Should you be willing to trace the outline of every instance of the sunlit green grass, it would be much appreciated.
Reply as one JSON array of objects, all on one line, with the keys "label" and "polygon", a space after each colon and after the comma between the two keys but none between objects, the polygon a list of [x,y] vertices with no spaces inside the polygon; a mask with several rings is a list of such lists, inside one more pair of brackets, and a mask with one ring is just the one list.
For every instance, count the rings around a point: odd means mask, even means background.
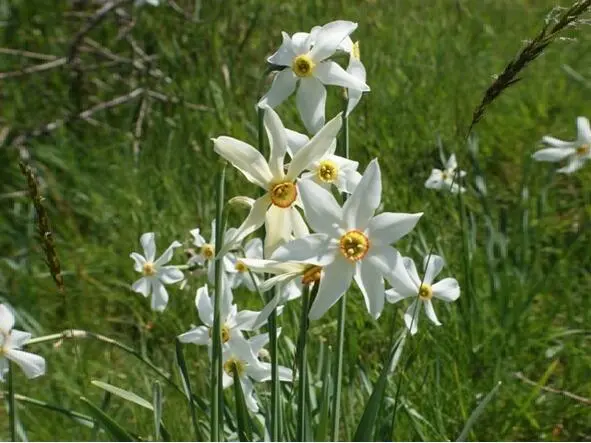
[{"label": "sunlit green grass", "polygon": [[[470,142],[479,152],[469,155],[467,133],[473,111],[489,84],[526,40],[536,34],[555,3],[548,1],[463,1],[267,2],[252,0],[233,5],[204,3],[197,24],[166,7],[135,10],[135,26],[131,34],[147,54],[159,55],[154,64],[170,81],[137,75],[126,65],[84,71],[80,78],[68,67],[0,82],[0,126],[12,129],[1,149],[0,295],[19,311],[21,328],[42,335],[73,327],[102,333],[130,345],[180,381],[174,361],[174,337],[199,321],[194,308],[194,289],[200,280],[194,277],[191,290],[170,289],[171,300],[164,314],[152,314],[148,302],[128,288],[136,277],[128,253],[139,250],[139,235],[155,230],[160,251],[175,239],[189,243],[189,230],[198,226],[207,231],[214,212],[215,173],[220,165],[209,138],[228,134],[256,145],[256,102],[268,85],[263,79],[265,58],[281,43],[281,30],[292,33],[339,18],[358,21],[356,34],[372,90],[351,116],[351,153],[364,169],[370,159],[378,156],[383,173],[384,207],[392,212],[425,212],[416,231],[398,245],[402,253],[418,259],[432,248],[447,259],[446,275],[457,277],[464,291],[457,304],[436,307],[443,327],[435,328],[422,318],[420,333],[407,342],[402,361],[387,393],[393,398],[401,382],[394,432],[391,436],[392,406],[384,408],[375,438],[405,440],[455,440],[480,399],[502,380],[502,386],[469,435],[472,440],[590,440],[589,405],[527,384],[515,377],[517,372],[536,382],[547,373],[546,386],[590,397],[590,222],[590,166],[571,177],[553,175],[551,168],[528,160],[543,134],[574,138],[577,115],[591,116],[589,83],[573,77],[572,71],[591,81],[589,30],[585,27],[564,34],[574,40],[556,42],[524,72],[523,79],[490,107]],[[85,413],[80,395],[100,406],[104,392],[89,383],[96,378],[150,398],[155,374],[131,356],[94,341],[64,342],[34,348],[48,359],[48,374],[32,382],[16,373],[17,393]],[[32,206],[25,196],[11,194],[26,189],[18,167],[19,151],[6,145],[17,135],[142,86],[202,106],[203,110],[151,100],[137,157],[133,151],[133,133],[140,106],[138,100],[93,115],[98,125],[79,120],[27,143],[31,164],[37,168],[55,232],[66,285],[65,293],[58,293],[47,270],[36,234]],[[370,319],[358,293],[352,293],[348,307],[341,439],[351,439],[371,389],[387,356],[391,336],[402,326],[402,306],[389,304],[377,322]],[[63,56],[81,24],[67,1],[9,0],[0,46]],[[20,403],[19,417],[30,440],[109,439],[58,414]],[[463,202],[469,213],[462,232],[457,198],[423,188],[431,167],[439,167],[439,146],[455,154],[468,174],[469,189]],[[192,440],[191,418],[184,396],[164,385],[164,423],[174,439]],[[153,434],[152,413],[113,397],[105,409],[123,426],[147,439]],[[320,346],[336,344],[336,311],[310,327],[311,367],[316,371]],[[208,394],[208,361],[205,349],[185,346],[194,392],[205,399]],[[111,17],[89,35],[112,51],[131,58],[129,44],[117,40],[117,28]],[[281,315],[282,337],[296,341],[299,307],[297,301]],[[237,172],[228,170],[228,195],[257,192]],[[291,100],[277,109],[289,128],[303,131]],[[0,54],[0,72],[40,61]],[[474,188],[476,165],[487,183],[487,195],[481,199]],[[235,302],[260,309],[258,296],[238,293]],[[338,90],[329,97],[329,117],[339,109]],[[8,440],[8,418],[1,409],[0,436]],[[285,339],[282,365],[291,366]],[[194,1],[177,2],[191,12]],[[208,418],[198,410],[198,419],[206,424]],[[174,263],[185,260],[179,251]],[[85,66],[93,62],[83,54]]]}]

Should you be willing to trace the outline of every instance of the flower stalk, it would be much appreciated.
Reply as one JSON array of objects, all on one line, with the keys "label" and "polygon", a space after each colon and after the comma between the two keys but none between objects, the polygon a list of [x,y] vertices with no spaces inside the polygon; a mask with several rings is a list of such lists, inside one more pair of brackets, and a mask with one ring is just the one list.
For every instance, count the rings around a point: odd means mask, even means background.
[{"label": "flower stalk", "polygon": [[9,413],[9,427],[11,439],[13,442],[17,441],[16,428],[16,404],[14,388],[12,363],[9,360],[8,365],[8,391]]},{"label": "flower stalk", "polygon": [[307,332],[309,323],[308,316],[310,301],[317,294],[319,285],[315,284],[312,290],[312,296],[310,297],[310,286],[306,285],[302,292],[302,300],[300,322],[300,334],[298,346],[297,365],[298,377],[297,418],[296,437],[296,441],[305,441],[307,422],[306,424],[307,410],[306,412],[308,383],[307,374]]}]

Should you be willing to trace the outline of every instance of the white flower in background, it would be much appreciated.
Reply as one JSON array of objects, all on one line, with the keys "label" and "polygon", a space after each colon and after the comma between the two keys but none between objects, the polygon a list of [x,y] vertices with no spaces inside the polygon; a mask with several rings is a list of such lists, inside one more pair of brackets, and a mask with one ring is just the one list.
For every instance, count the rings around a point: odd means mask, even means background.
[{"label": "white flower in background", "polygon": [[24,345],[32,338],[30,333],[14,329],[13,328],[15,321],[14,316],[10,309],[4,304],[0,304],[0,381],[4,381],[4,376],[9,370],[8,360],[12,361],[22,369],[27,378],[31,379],[45,374],[46,368],[46,363],[44,358],[35,354],[19,350]]},{"label": "white flower in background", "polygon": [[362,91],[370,91],[366,83],[348,72],[329,58],[334,55],[342,41],[357,28],[357,24],[349,21],[335,21],[320,27],[315,27],[311,33],[296,33],[291,37],[283,31],[283,42],[279,50],[267,59],[270,64],[286,67],[277,73],[273,81],[271,88],[259,102],[259,106],[267,105],[273,108],[280,104],[293,93],[299,83],[296,99],[297,108],[307,130],[311,133],[315,133],[323,126],[325,119],[326,90],[324,85],[335,85]]},{"label": "white flower in background", "polygon": [[156,248],[153,232],[142,234],[140,241],[144,251],[144,256],[133,251],[130,256],[134,261],[134,267],[136,271],[142,273],[143,277],[133,283],[131,288],[135,292],[143,294],[146,297],[152,295],[151,302],[151,306],[153,310],[161,312],[165,309],[168,302],[169,296],[167,291],[164,285],[176,283],[184,279],[184,274],[175,266],[165,266],[172,258],[174,253],[174,249],[183,246],[178,241],[174,241],[157,260],[155,260]]},{"label": "white flower in background", "polygon": [[[343,48],[345,52],[349,53],[349,63],[346,72],[352,75],[352,76],[365,83],[366,81],[366,70],[360,59],[360,49],[358,41],[353,43],[350,37],[346,37],[342,43]],[[357,105],[362,97],[363,91],[359,89],[347,88],[347,98],[348,100],[346,114],[347,118]]]},{"label": "white flower in background", "polygon": [[[216,230],[215,219],[211,223],[211,231],[210,240],[208,241],[201,235],[199,227],[190,231],[193,238],[193,244],[198,248],[198,253],[189,260],[189,264],[197,264],[200,266],[207,264],[208,281],[213,284],[215,281],[215,258],[216,254],[215,247]],[[228,276],[229,281],[233,279],[233,273],[235,272],[233,254],[227,254],[222,257],[223,270]],[[224,232],[223,241],[225,245],[226,240],[234,236],[236,229],[232,227]]]},{"label": "white flower in background", "polygon": [[563,160],[567,160],[567,165],[557,170],[560,173],[570,174],[581,168],[587,160],[591,159],[591,130],[589,120],[584,117],[577,117],[577,139],[571,142],[567,141],[563,141],[550,136],[543,137],[542,142],[549,147],[540,150],[533,154],[533,158],[538,161],[553,162],[558,162]]},{"label": "white flower in background", "polygon": [[394,268],[400,254],[390,245],[409,233],[423,214],[383,213],[373,216],[381,201],[381,174],[377,160],[373,160],[367,168],[360,182],[342,208],[338,204],[333,195],[312,181],[303,181],[300,185],[301,195],[307,220],[315,233],[280,246],[270,258],[273,260],[306,262],[322,267],[322,275],[317,296],[311,307],[309,316],[312,320],[320,318],[343,294],[349,287],[354,278],[363,295],[368,310],[375,319],[380,316],[384,303],[384,278],[391,280],[390,270]]},{"label": "white flower in background", "polygon": [[[311,163],[300,177],[300,181],[305,180],[311,180],[329,190],[333,184],[341,192],[351,193],[355,189],[361,178],[361,174],[357,172],[358,162],[334,155],[336,150],[336,141],[323,157]],[[309,138],[305,135],[291,130],[287,130],[288,153],[293,157],[305,144],[309,142]]]},{"label": "white flower in background", "polygon": [[386,291],[386,299],[391,303],[395,303],[405,298],[414,297],[415,299],[407,309],[404,315],[405,324],[413,335],[417,332],[420,308],[422,304],[428,318],[437,326],[441,325],[435,313],[432,302],[432,297],[447,302],[452,302],[458,299],[460,295],[460,286],[455,278],[446,278],[434,284],[434,280],[444,267],[445,263],[442,257],[435,255],[429,255],[424,258],[424,276],[422,280],[419,276],[414,261],[410,258],[405,256],[393,271],[395,277],[392,283],[392,288]]},{"label": "white flower in background", "polygon": [[236,255],[232,255],[231,259],[233,263],[234,275],[232,287],[235,289],[243,285],[251,292],[256,292],[261,283],[259,276],[252,272],[249,272],[249,268],[245,261],[247,259],[262,259],[263,255],[263,246],[261,238],[253,238],[246,243],[244,247],[244,257],[239,257]]},{"label": "white flower in background", "polygon": [[425,183],[425,187],[430,189],[445,190],[450,190],[452,193],[465,192],[465,188],[459,184],[459,180],[465,176],[467,172],[461,170],[456,174],[456,170],[458,167],[455,154],[451,154],[449,158],[445,163],[445,167],[443,170],[439,169],[433,169],[430,176]]},{"label": "white flower in background", "polygon": [[[237,306],[233,302],[232,292],[226,285],[223,289],[222,303],[220,309],[220,313],[222,336],[222,340],[223,344],[227,344],[236,337],[243,337],[242,331],[252,331],[258,329],[266,323],[267,318],[259,318],[259,312],[246,310],[238,312]],[[186,343],[194,343],[200,345],[209,345],[212,343],[211,338],[211,328],[213,328],[214,314],[214,294],[210,297],[208,293],[208,287],[205,285],[197,290],[195,302],[199,317],[204,325],[196,327],[178,336],[179,341]]]},{"label": "white flower in background", "polygon": [[214,139],[215,151],[240,171],[251,182],[265,190],[265,194],[256,200],[243,223],[226,243],[224,249],[217,254],[224,254],[247,236],[265,223],[266,234],[264,248],[267,256],[280,244],[289,240],[292,236],[299,237],[308,234],[308,228],[297,208],[299,191],[296,180],[300,173],[326,154],[334,141],[342,125],[340,113],[328,123],[304,146],[294,156],[285,173],[284,160],[287,149],[286,131],[279,117],[273,109],[266,107],[264,121],[270,147],[270,154],[268,162],[258,150],[248,144],[231,137],[222,136]]},{"label": "white flower in background", "polygon": [[135,6],[143,6],[144,4],[148,4],[154,6],[158,6],[160,1],[161,0],[136,0],[135,2]]},{"label": "white flower in background", "polygon": [[[223,368],[223,385],[224,389],[233,385],[234,381],[234,372],[235,370],[240,380],[246,403],[249,410],[253,412],[257,412],[259,408],[256,400],[253,382],[263,382],[271,379],[271,365],[265,362],[261,362],[257,356],[262,349],[261,345],[265,340],[265,336],[261,336],[261,339],[256,339],[256,343],[248,341],[242,337],[237,337],[230,346],[225,347],[222,354]],[[279,381],[291,382],[293,378],[293,374],[291,369],[278,365]]]}]

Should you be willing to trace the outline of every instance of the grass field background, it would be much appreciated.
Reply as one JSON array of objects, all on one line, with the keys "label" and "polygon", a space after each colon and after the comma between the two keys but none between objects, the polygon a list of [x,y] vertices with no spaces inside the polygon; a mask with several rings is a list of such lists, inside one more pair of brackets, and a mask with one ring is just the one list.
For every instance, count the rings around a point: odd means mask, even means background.
[{"label": "grass field background", "polygon": [[[189,245],[189,230],[198,226],[207,232],[214,213],[215,174],[220,165],[209,139],[226,134],[256,144],[256,102],[270,84],[264,76],[266,59],[280,44],[282,30],[292,33],[337,19],[355,20],[370,91],[350,118],[351,152],[363,170],[371,158],[379,157],[384,183],[384,208],[392,212],[425,212],[416,230],[396,246],[416,259],[432,248],[447,259],[446,275],[457,277],[463,292],[457,304],[435,307],[444,326],[433,327],[423,318],[419,334],[407,343],[401,368],[392,377],[388,396],[394,397],[400,385],[400,403],[391,435],[392,406],[386,407],[375,438],[406,440],[455,440],[478,402],[501,380],[502,386],[469,434],[471,440],[591,440],[590,404],[525,383],[516,372],[543,386],[591,397],[590,215],[591,171],[588,167],[571,176],[555,175],[551,166],[532,163],[529,158],[543,135],[574,139],[576,116],[591,116],[591,35],[589,25],[567,31],[493,104],[467,141],[472,112],[490,83],[528,39],[537,33],[555,4],[554,0],[426,1],[399,0],[270,2],[258,0],[203,2],[177,1],[188,17],[169,6],[130,9],[135,24],[128,31],[137,49],[121,33],[130,19],[113,13],[91,32],[74,62],[46,71],[0,79],[0,297],[17,308],[21,328],[42,335],[73,327],[98,332],[130,345],[175,377],[174,337],[198,322],[193,300],[200,277],[192,277],[188,289],[170,288],[171,303],[163,314],[152,313],[148,302],[129,288],[136,276],[128,253],[140,250],[139,235],[156,231],[159,251],[176,239]],[[29,382],[17,373],[17,393],[83,412],[82,395],[101,405],[103,392],[89,383],[94,379],[107,381],[150,399],[154,374],[128,354],[91,340],[35,346],[48,362],[47,376]],[[384,361],[392,335],[402,326],[402,306],[388,305],[379,321],[372,321],[354,290],[348,305],[341,439],[350,439]],[[97,6],[40,0],[8,0],[0,4],[1,47],[65,57],[74,37]],[[23,158],[37,169],[64,273],[65,293],[58,292],[46,266],[36,232],[35,216],[18,163]],[[109,439],[61,415],[21,402],[18,414],[29,440]],[[463,230],[456,197],[423,188],[432,167],[440,167],[439,149],[456,153],[461,167],[469,172],[464,203],[468,211]],[[192,439],[190,414],[182,395],[165,387],[164,422],[174,439]],[[148,439],[153,431],[151,412],[113,397],[106,410],[124,426]],[[336,342],[336,309],[310,327],[311,368],[318,367],[318,353]],[[207,397],[208,361],[205,349],[185,346],[195,393]],[[0,73],[51,61],[0,52]],[[89,120],[68,117],[138,89],[144,91],[125,103],[93,114]],[[297,338],[298,301],[281,316],[282,337]],[[257,192],[236,171],[228,171],[228,196]],[[276,109],[289,128],[303,131],[292,99]],[[260,310],[258,297],[237,293],[236,303]],[[339,112],[339,94],[331,90],[327,118]],[[0,411],[0,439],[9,438],[5,404]],[[61,118],[69,121],[41,136],[33,131]],[[477,174],[486,181],[487,196],[479,196],[473,184]],[[127,62],[96,55],[96,44]],[[285,365],[290,366],[287,341],[282,341]],[[18,149],[15,142],[22,134],[30,135]],[[179,250],[173,263],[185,260]]]}]

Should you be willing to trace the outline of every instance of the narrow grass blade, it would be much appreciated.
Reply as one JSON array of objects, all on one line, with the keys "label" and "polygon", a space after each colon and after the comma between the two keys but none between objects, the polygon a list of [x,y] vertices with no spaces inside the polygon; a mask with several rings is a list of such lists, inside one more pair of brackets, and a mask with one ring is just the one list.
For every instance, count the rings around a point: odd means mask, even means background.
[{"label": "narrow grass blade", "polygon": [[[108,391],[104,391],[104,394],[101,403],[100,408],[102,411],[106,411],[109,406],[112,396],[112,394]],[[90,441],[96,441],[97,439],[98,433],[100,429],[100,424],[98,421],[94,421],[93,424]]]},{"label": "narrow grass blade", "polygon": [[199,428],[196,416],[196,412],[194,403],[192,400],[192,394],[189,376],[186,364],[182,350],[182,346],[181,341],[175,340],[176,357],[178,366],[183,380],[184,385],[187,391],[188,400],[194,432],[195,437],[197,441],[203,441]]},{"label": "narrow grass blade", "polygon": [[384,399],[384,395],[386,390],[389,373],[395,368],[400,358],[406,335],[406,330],[404,330],[394,344],[390,352],[389,358],[383,368],[379,378],[375,384],[371,395],[366,405],[365,409],[354,436],[353,441],[368,441],[372,440],[373,433]]},{"label": "narrow grass blade", "polygon": [[87,407],[90,413],[97,421],[101,423],[104,429],[108,431],[111,435],[119,441],[135,441],[131,434],[129,433],[120,425],[112,418],[104,412],[98,407],[84,397],[80,397],[80,399]]},{"label": "narrow grass blade", "polygon": [[154,410],[152,404],[148,401],[134,393],[104,382],[96,380],[92,380],[91,384],[102,389],[111,393],[123,399],[150,410]]},{"label": "narrow grass blade", "polygon": [[162,387],[158,381],[154,381],[152,388],[152,406],[154,413],[154,425],[155,429],[154,440],[160,440],[161,434],[162,407]]},{"label": "narrow grass blade", "polygon": [[92,417],[81,413],[57,406],[53,405],[41,400],[39,400],[19,394],[15,394],[15,399],[22,403],[40,407],[48,410],[60,413],[66,416],[71,418],[77,422],[85,426],[92,428],[95,422]]},{"label": "narrow grass blade", "polygon": [[237,368],[234,366],[233,370],[234,386],[236,409],[236,415],[238,427],[238,436],[240,441],[252,441],[252,432],[250,424],[250,419],[240,379]]},{"label": "narrow grass blade", "polygon": [[10,431],[11,441],[17,441],[16,424],[16,405],[14,388],[13,373],[13,367],[12,363],[8,360],[8,385],[9,419],[9,427]]},{"label": "narrow grass blade", "polygon": [[476,422],[481,415],[488,404],[499,390],[502,383],[498,382],[494,388],[489,392],[478,406],[474,410],[468,419],[463,429],[458,437],[456,441],[459,442],[465,441],[469,433]]}]

